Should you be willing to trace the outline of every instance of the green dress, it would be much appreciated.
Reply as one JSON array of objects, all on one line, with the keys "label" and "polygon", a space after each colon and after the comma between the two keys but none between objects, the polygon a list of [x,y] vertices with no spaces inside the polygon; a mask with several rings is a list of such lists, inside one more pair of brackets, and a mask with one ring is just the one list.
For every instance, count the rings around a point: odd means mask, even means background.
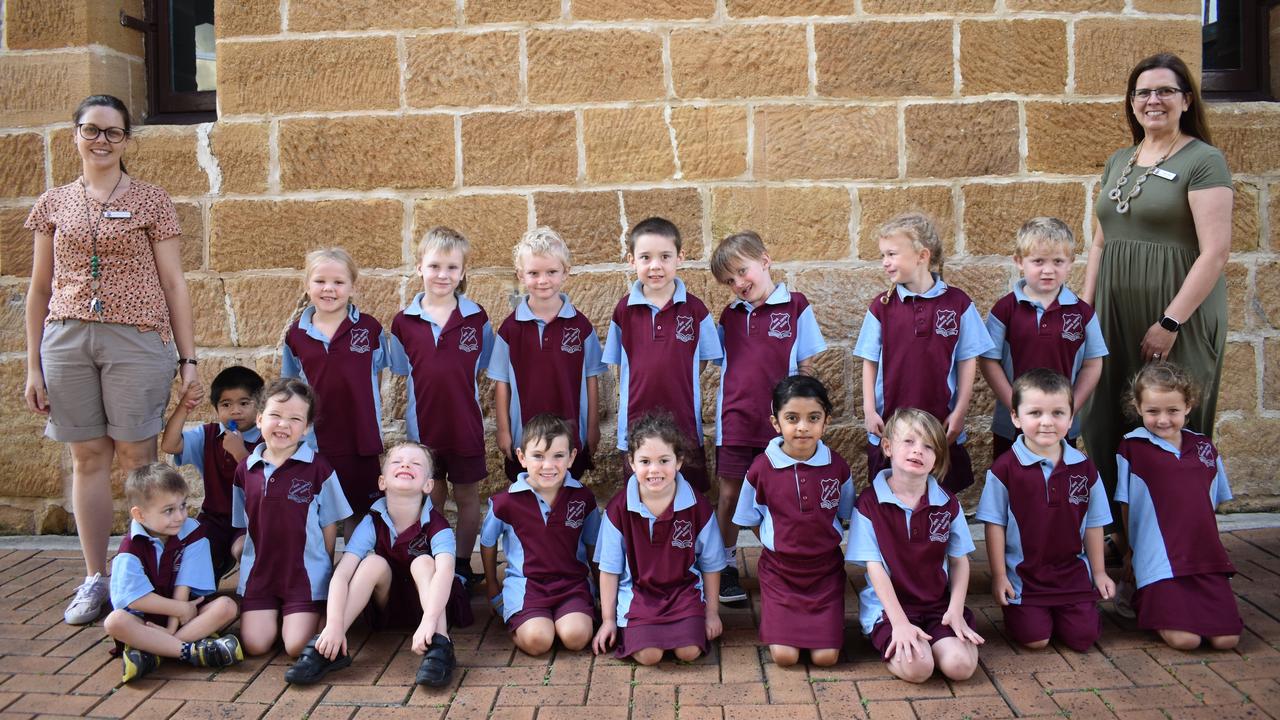
[{"label": "green dress", "polygon": [[[1147,329],[1161,318],[1200,252],[1187,194],[1191,190],[1232,186],[1231,175],[1221,151],[1199,140],[1193,140],[1160,165],[1177,176],[1172,181],[1151,174],[1126,214],[1116,212],[1116,201],[1107,198],[1136,147],[1120,149],[1106,163],[1094,211],[1105,237],[1093,304],[1110,354],[1103,359],[1102,376],[1083,417],[1082,434],[1091,458],[1100,471],[1109,496],[1114,497],[1116,478],[1115,454],[1122,436],[1138,424],[1125,412],[1124,396],[1133,375],[1145,364],[1139,349]],[[1211,436],[1227,335],[1227,296],[1225,278],[1221,276],[1199,308],[1184,322],[1168,358],[1191,372],[1203,387],[1200,404],[1188,414],[1187,428]],[[1147,168],[1135,164],[1124,190],[1125,196]]]}]

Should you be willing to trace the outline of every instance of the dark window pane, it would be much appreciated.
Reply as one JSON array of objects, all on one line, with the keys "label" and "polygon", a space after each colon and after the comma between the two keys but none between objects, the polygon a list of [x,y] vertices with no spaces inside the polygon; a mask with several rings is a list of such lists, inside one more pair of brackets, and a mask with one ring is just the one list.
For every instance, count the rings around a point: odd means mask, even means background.
[{"label": "dark window pane", "polygon": [[171,65],[170,70],[172,90],[176,92],[186,92],[214,90],[216,83],[215,56],[213,22],[214,0],[164,0],[169,4]]},{"label": "dark window pane", "polygon": [[1241,9],[1241,0],[1203,0],[1202,7],[1203,66],[1205,70],[1237,70],[1243,68],[1243,39],[1244,31]]}]

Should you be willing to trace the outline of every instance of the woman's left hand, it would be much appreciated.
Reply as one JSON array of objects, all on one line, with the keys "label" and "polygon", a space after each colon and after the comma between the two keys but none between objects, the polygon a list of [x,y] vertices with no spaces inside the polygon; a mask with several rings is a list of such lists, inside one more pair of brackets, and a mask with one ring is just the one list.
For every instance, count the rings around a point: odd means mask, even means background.
[{"label": "woman's left hand", "polygon": [[1140,348],[1142,362],[1169,358],[1169,354],[1177,338],[1177,333],[1170,332],[1162,327],[1157,321],[1147,331],[1144,336]]},{"label": "woman's left hand", "polygon": [[191,389],[197,405],[204,399],[204,389],[200,382],[197,366],[187,363],[181,363],[179,373],[181,380],[180,396],[184,396]]}]

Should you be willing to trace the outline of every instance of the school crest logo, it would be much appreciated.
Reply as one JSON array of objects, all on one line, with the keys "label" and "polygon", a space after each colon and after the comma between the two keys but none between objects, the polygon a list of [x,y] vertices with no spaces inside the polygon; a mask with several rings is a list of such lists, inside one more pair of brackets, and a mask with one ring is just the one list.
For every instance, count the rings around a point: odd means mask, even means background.
[{"label": "school crest logo", "polygon": [[1087,476],[1075,475],[1071,475],[1068,479],[1068,499],[1071,504],[1087,504],[1089,501],[1089,485]]},{"label": "school crest logo", "polygon": [[173,558],[172,567],[175,578],[180,570],[185,550],[185,547],[180,547],[175,553]]},{"label": "school crest logo", "polygon": [[820,507],[823,509],[833,509],[839,506],[841,492],[839,480],[834,478],[820,479]]},{"label": "school crest logo", "polygon": [[417,557],[430,554],[430,539],[425,532],[421,532],[407,545],[407,552],[410,557]]},{"label": "school crest logo", "polygon": [[581,528],[584,523],[586,512],[586,503],[582,500],[573,500],[568,503],[566,511],[565,525],[570,528]]},{"label": "school crest logo", "polygon": [[692,548],[694,538],[692,521],[686,520],[675,520],[673,523],[673,530],[671,543],[672,547],[683,549]]},{"label": "school crest logo", "polygon": [[1216,455],[1213,447],[1210,443],[1201,441],[1198,445],[1197,450],[1199,461],[1210,469],[1216,466]]},{"label": "school crest logo", "polygon": [[581,329],[577,328],[566,328],[562,336],[562,341],[560,349],[564,352],[569,353],[576,353],[582,351]]},{"label": "school crest logo", "polygon": [[676,320],[675,337],[682,342],[691,342],[694,337],[694,318],[689,315],[677,315]]},{"label": "school crest logo", "polygon": [[1083,318],[1081,314],[1077,313],[1064,313],[1062,316],[1062,328],[1061,337],[1066,340],[1073,342],[1080,341],[1083,337]]},{"label": "school crest logo", "polygon": [[769,336],[780,339],[784,339],[792,337],[791,318],[789,314],[784,312],[776,312],[770,314],[770,328],[768,332]]},{"label": "school crest logo", "polygon": [[959,328],[955,310],[945,309],[940,309],[936,312],[935,321],[935,333],[942,337],[958,336]]},{"label": "school crest logo", "polygon": [[308,504],[314,499],[314,492],[312,482],[302,479],[293,479],[291,483],[288,499],[296,503],[303,504]]},{"label": "school crest logo", "polygon": [[466,326],[461,328],[458,348],[464,352],[475,352],[479,348],[475,327]]},{"label": "school crest logo", "polygon": [[943,510],[931,513],[928,515],[929,524],[929,540],[936,542],[947,542],[949,538],[952,514],[949,510]]},{"label": "school crest logo", "polygon": [[366,328],[352,328],[350,332],[350,351],[357,353],[367,353],[371,351],[371,345],[369,337],[369,330]]}]

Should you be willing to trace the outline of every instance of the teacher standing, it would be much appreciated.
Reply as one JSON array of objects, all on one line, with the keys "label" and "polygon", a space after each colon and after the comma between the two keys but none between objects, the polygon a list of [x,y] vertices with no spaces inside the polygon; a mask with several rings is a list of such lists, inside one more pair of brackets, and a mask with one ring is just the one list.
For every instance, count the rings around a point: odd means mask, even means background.
[{"label": "teacher standing", "polygon": [[95,621],[107,601],[106,552],[114,515],[110,471],[116,459],[124,472],[156,460],[156,445],[176,368],[185,386],[198,383],[190,299],[182,269],[177,213],[166,191],[126,175],[123,158],[133,131],[127,107],[116,97],[98,94],[84,99],[74,113],[74,142],[83,170],[77,181],[46,191],[37,201],[24,226],[34,232],[33,264],[26,308],[28,370],[24,397],[30,410],[47,415],[46,437],[68,444],[72,455],[72,505],[87,574],[64,613],[66,623],[83,624]]},{"label": "teacher standing", "polygon": [[1199,90],[1183,60],[1164,52],[1141,60],[1129,75],[1124,107],[1135,145],[1113,152],[1106,164],[1095,209],[1096,227],[1088,259],[1083,297],[1095,307],[1110,354],[1104,359],[1102,375],[1081,429],[1090,454],[1101,473],[1109,495],[1114,497],[1116,478],[1115,451],[1124,433],[1132,428],[1124,397],[1130,379],[1145,363],[1157,359],[1171,360],[1191,372],[1203,387],[1200,402],[1187,416],[1186,428],[1212,436],[1227,333],[1227,296],[1224,271],[1230,248],[1233,195],[1231,175],[1222,152],[1212,146]]}]

